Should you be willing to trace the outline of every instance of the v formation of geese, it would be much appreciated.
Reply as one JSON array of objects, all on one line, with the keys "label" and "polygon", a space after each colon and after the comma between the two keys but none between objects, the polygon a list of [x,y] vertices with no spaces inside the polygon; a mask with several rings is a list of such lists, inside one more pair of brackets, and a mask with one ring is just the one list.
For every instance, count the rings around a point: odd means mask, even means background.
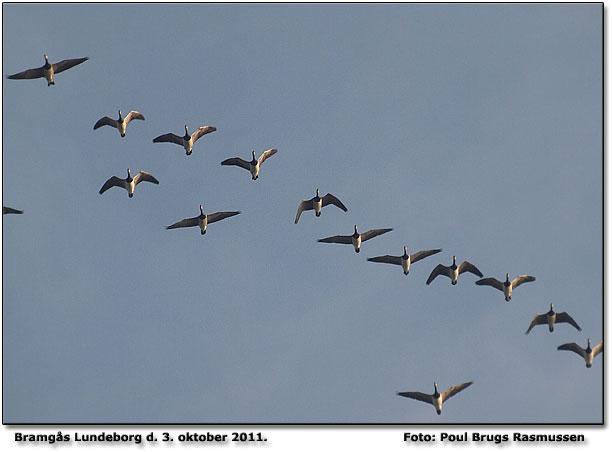
[{"label": "v formation of geese", "polygon": [[[504,293],[505,301],[510,301],[513,290],[525,282],[535,281],[535,277],[527,275],[520,275],[510,281],[508,273],[504,282],[491,277],[483,278],[482,272],[472,263],[465,261],[458,265],[454,255],[450,267],[439,263],[431,272],[426,281],[427,286],[439,275],[448,277],[453,285],[457,284],[459,275],[468,272],[482,278],[474,283],[479,286],[488,285]],[[45,78],[49,86],[54,84],[54,76],[86,61],[88,57],[64,60],[53,64],[49,63],[48,55],[44,55],[45,63],[42,67],[27,70],[8,76],[9,79],[24,79]],[[441,252],[443,249],[431,249],[408,253],[408,247],[404,246],[403,255],[384,255],[367,258],[368,262],[383,263],[401,266],[405,275],[409,274],[411,265],[428,257]],[[241,211],[224,211],[206,214],[201,203],[200,214],[194,217],[185,218],[166,227],[167,230],[180,228],[199,227],[202,236],[206,233],[208,225],[239,214]],[[399,396],[410,398],[432,404],[439,415],[446,400],[472,385],[472,381],[453,386],[440,394],[435,382],[433,395],[420,392],[397,392]],[[185,123],[185,134],[181,136],[170,133],[160,135],[153,139],[154,143],[172,143],[183,147],[188,155],[192,154],[195,143],[202,137],[217,130],[214,126],[201,126],[190,135]],[[314,210],[316,217],[321,216],[323,206],[333,205],[347,213],[347,208],[341,200],[331,193],[321,196],[317,187],[315,197],[300,201],[295,218],[296,225],[304,211]],[[362,243],[393,230],[392,228],[372,229],[360,234],[355,224],[353,235],[337,235],[319,239],[318,242],[353,245],[355,253],[360,253]],[[134,195],[135,187],[141,182],[160,183],[155,177],[142,170],[133,177],[128,168],[126,179],[115,176],[110,177],[99,190],[99,195],[114,187],[120,187],[127,191],[130,198]],[[238,157],[228,158],[220,163],[224,166],[238,166],[250,172],[253,181],[258,179],[261,166],[266,160],[278,152],[275,147],[261,153],[258,158],[254,150],[250,161]],[[571,316],[565,312],[554,312],[552,302],[549,311],[544,314],[537,314],[531,322],[525,334],[529,333],[536,325],[548,325],[549,331],[553,333],[555,324],[568,323],[581,332],[581,329]],[[140,112],[131,110],[125,117],[118,109],[118,120],[104,116],[95,123],[94,130],[104,126],[115,127],[124,138],[127,126],[133,120],[145,120]],[[588,368],[592,366],[593,358],[603,351],[603,342],[592,348],[588,338],[586,350],[575,343],[567,343],[559,346],[558,350],[572,351],[583,358]],[[22,214],[23,211],[3,206],[3,214]]]}]

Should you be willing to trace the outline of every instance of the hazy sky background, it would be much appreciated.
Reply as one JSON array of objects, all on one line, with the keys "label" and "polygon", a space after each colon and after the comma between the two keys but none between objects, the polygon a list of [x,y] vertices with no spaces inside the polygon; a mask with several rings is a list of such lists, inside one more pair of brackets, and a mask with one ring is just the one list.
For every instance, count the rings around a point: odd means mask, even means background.
[{"label": "hazy sky background", "polygon": [[[577,354],[555,350],[560,343],[602,341],[602,4],[451,4],[340,5],[224,4],[154,5],[102,4],[3,4],[3,76],[43,65],[46,52],[52,62],[89,55],[91,60],[58,75],[50,88],[44,80],[3,80],[3,204],[25,210],[24,216],[3,216],[3,422],[153,423],[440,423],[597,423],[602,421],[602,355],[589,370]],[[425,280],[438,263],[450,265],[453,255],[473,262],[488,278],[532,274],[538,281],[518,287],[509,303],[493,288],[475,286],[476,276],[464,273],[455,287],[442,276],[426,287]],[[473,385],[447,402],[440,417],[430,405],[396,396],[396,391],[429,391],[472,380]],[[132,200],[118,187],[100,196],[97,191],[112,174],[125,178],[126,168],[151,172],[161,184],[139,184]],[[242,214],[211,225],[205,237],[196,228],[166,231],[163,227],[197,214],[201,202],[206,212],[241,210]],[[410,252],[441,247],[444,251],[415,264],[407,277],[398,266],[366,262],[366,257],[401,253],[405,245]],[[297,226],[293,222],[299,201],[313,197],[316,188],[337,195],[350,210],[326,207],[320,219],[305,211]],[[178,145],[151,142],[166,131],[181,135],[185,126],[215,125],[217,131],[198,140],[190,157]],[[355,223],[360,231],[391,226],[395,231],[365,242],[359,255],[348,245],[316,243],[318,238],[351,233]],[[547,312],[550,303],[573,316],[583,332],[561,323],[551,335],[544,325],[524,334],[534,314]],[[231,156],[250,157],[274,146],[280,151],[264,163],[257,182],[243,169],[218,164]],[[131,122],[124,139],[112,128],[91,129],[101,116],[116,117],[117,109],[141,111],[147,120]]]}]

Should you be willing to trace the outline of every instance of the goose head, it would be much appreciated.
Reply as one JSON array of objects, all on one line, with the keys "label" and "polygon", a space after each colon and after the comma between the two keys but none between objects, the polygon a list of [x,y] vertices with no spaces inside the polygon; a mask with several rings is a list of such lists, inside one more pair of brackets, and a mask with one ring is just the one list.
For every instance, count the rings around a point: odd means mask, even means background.
[{"label": "goose head", "polygon": [[319,190],[317,187],[316,192],[316,198],[317,198],[321,197],[319,195]]},{"label": "goose head", "polygon": [[354,225],[354,234],[358,235],[356,234],[358,234],[357,229],[357,225]]},{"label": "goose head", "polygon": [[439,395],[437,384],[438,383],[434,382],[434,394],[433,394],[435,398],[438,394]]},{"label": "goose head", "polygon": [[509,278],[509,273],[506,273],[506,279],[505,283],[509,284],[510,283]]},{"label": "goose head", "polygon": [[587,353],[590,353],[591,349],[591,342],[589,337],[587,340],[587,347],[586,349]]},{"label": "goose head", "polygon": [[457,265],[456,264],[456,257],[454,254],[453,259],[453,266]]},{"label": "goose head", "polygon": [[122,119],[122,114],[120,109],[119,108],[118,113],[119,121],[123,120]]},{"label": "goose head", "polygon": [[550,312],[552,313],[554,312],[553,307],[554,307],[553,303],[550,303]]},{"label": "goose head", "polygon": [[186,123],[184,127],[185,129],[185,134],[184,138],[189,140],[190,136],[188,132],[188,127]]},{"label": "goose head", "polygon": [[49,64],[48,59],[48,55],[46,54],[44,54],[45,64]]},{"label": "goose head", "polygon": [[255,151],[253,149],[252,154],[252,160],[254,163],[257,162]]},{"label": "goose head", "polygon": [[404,256],[407,256],[408,255],[407,250],[407,246],[404,246]]},{"label": "goose head", "polygon": [[204,215],[203,209],[203,205],[201,203],[199,207],[200,209],[200,214],[203,215]]}]

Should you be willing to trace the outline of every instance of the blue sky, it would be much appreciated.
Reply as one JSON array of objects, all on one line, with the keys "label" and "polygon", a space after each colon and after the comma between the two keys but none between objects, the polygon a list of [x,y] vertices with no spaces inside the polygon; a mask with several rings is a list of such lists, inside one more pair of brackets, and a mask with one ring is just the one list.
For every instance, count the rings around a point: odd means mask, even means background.
[{"label": "blue sky", "polygon": [[[598,4],[251,5],[3,4],[3,75],[43,65],[45,52],[52,62],[89,55],[90,60],[57,76],[55,87],[38,80],[3,80],[3,204],[25,210],[25,215],[3,217],[3,422],[128,422],[513,423],[602,422],[602,358],[587,370],[577,355],[555,350],[563,342],[602,341],[602,7]],[[438,263],[449,265],[454,254],[475,264],[488,278],[532,274],[537,280],[519,287],[508,304],[494,288],[475,286],[475,275],[462,275],[457,286],[440,277],[426,287],[427,276]],[[395,396],[398,391],[432,392],[434,380],[443,388],[472,379],[475,384],[446,403],[441,417],[429,405]],[[211,225],[205,237],[197,229],[165,230],[166,225],[197,214],[200,203],[206,211],[240,210],[242,214]],[[111,175],[125,176],[126,168],[151,172],[161,184],[139,184],[133,199],[116,187],[100,197],[98,190]],[[184,126],[214,125],[218,130],[198,141],[190,157],[177,145],[151,142],[166,131],[181,134]],[[439,247],[444,251],[415,264],[406,277],[400,267],[366,262],[366,257],[401,253],[405,245],[410,252]],[[390,227],[395,230],[364,244],[359,255],[349,246],[317,243],[318,238],[351,233],[354,223],[361,230]],[[326,206],[320,219],[305,211],[298,225],[292,224],[300,201],[312,197],[316,188],[339,196],[349,212]],[[524,334],[534,314],[546,312],[550,303],[573,316],[584,331],[560,324],[551,335],[544,326]],[[280,151],[264,163],[257,181],[241,168],[220,166],[222,160],[275,147]],[[111,128],[91,129],[101,116],[115,117],[118,109],[140,111],[147,120],[130,123],[125,139]]]}]

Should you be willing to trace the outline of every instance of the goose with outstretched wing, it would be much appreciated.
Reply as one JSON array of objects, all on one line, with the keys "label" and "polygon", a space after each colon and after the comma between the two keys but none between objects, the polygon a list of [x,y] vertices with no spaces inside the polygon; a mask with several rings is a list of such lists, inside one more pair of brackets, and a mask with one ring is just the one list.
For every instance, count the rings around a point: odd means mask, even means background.
[{"label": "goose with outstretched wing", "polygon": [[322,208],[328,205],[334,205],[339,208],[345,212],[348,210],[344,204],[335,196],[333,194],[329,193],[322,197],[319,194],[319,190],[317,187],[315,197],[308,200],[302,200],[298,208],[297,213],[295,219],[295,224],[297,224],[303,211],[310,210],[315,210],[315,214],[318,218],[321,214]]},{"label": "goose with outstretched wing", "polygon": [[218,212],[210,214],[205,214],[203,210],[203,205],[200,205],[200,213],[198,216],[190,218],[186,218],[166,227],[166,229],[172,229],[199,226],[202,235],[206,234],[207,225],[241,213],[240,211],[232,211]]},{"label": "goose with outstretched wing", "polygon": [[125,137],[127,125],[134,119],[145,120],[145,118],[140,112],[134,111],[130,111],[124,118],[122,115],[121,110],[118,110],[118,119],[116,120],[106,116],[98,120],[95,124],[93,128],[95,130],[103,126],[110,126],[115,128],[120,132],[121,137]]},{"label": "goose with outstretched wing", "polygon": [[227,159],[221,162],[221,165],[228,166],[238,166],[247,170],[251,173],[252,177],[252,181],[258,179],[261,164],[270,157],[277,153],[278,150],[274,148],[264,151],[257,159],[255,151],[252,151],[252,161],[247,161],[237,157]]},{"label": "goose with outstretched wing", "polygon": [[461,391],[470,386],[473,382],[472,381],[460,384],[451,387],[442,393],[438,392],[437,383],[434,382],[434,394],[428,394],[420,392],[398,392],[397,395],[421,401],[433,405],[438,415],[440,415],[442,410],[442,406],[444,402]]},{"label": "goose with outstretched wing", "polygon": [[538,314],[534,317],[529,326],[525,334],[528,334],[534,326],[539,325],[547,324],[551,333],[554,331],[554,325],[557,323],[568,323],[575,327],[578,331],[582,330],[571,316],[565,312],[555,312],[553,309],[553,303],[550,304],[550,309],[547,313],[543,314]]},{"label": "goose with outstretched wing", "polygon": [[535,277],[528,275],[520,275],[515,278],[511,281],[509,279],[509,275],[507,272],[506,276],[506,280],[504,282],[500,281],[495,278],[491,277],[482,279],[475,282],[475,284],[480,285],[487,285],[499,290],[503,292],[507,302],[510,301],[513,289],[517,288],[517,287],[526,282],[530,282],[535,281]]},{"label": "goose with outstretched wing", "polygon": [[354,247],[356,253],[360,252],[361,243],[375,237],[393,230],[392,228],[375,229],[362,233],[358,233],[357,228],[357,224],[354,227],[354,233],[351,235],[338,235],[325,238],[318,240],[318,242],[327,243],[352,244]]},{"label": "goose with outstretched wing", "polygon": [[53,64],[49,63],[48,55],[44,54],[45,63],[42,67],[30,69],[11,75],[7,76],[8,79],[32,79],[44,77],[48,81],[48,86],[55,85],[54,79],[54,75],[64,71],[84,62],[89,59],[87,57],[72,59],[67,59]]},{"label": "goose with outstretched wing", "polygon": [[603,342],[601,342],[597,345],[591,349],[591,344],[590,337],[587,341],[587,347],[588,348],[584,349],[575,343],[569,343],[563,344],[558,347],[558,350],[562,350],[571,351],[581,356],[584,360],[587,368],[591,368],[594,357],[601,353],[603,350]]},{"label": "goose with outstretched wing", "polygon": [[442,264],[438,264],[433,270],[425,283],[429,285],[437,276],[441,275],[449,277],[452,285],[457,285],[458,276],[463,273],[468,272],[472,273],[480,277],[484,276],[477,267],[468,261],[464,261],[459,265],[456,264],[456,256],[453,256],[453,261],[451,266],[446,266]]},{"label": "goose with outstretched wing", "polygon": [[185,150],[187,155],[192,154],[193,146],[198,139],[205,135],[216,131],[216,127],[210,126],[203,126],[198,128],[193,134],[189,134],[188,127],[185,123],[185,136],[179,136],[172,133],[167,133],[159,136],[153,139],[153,143],[166,142],[173,143],[182,146]]},{"label": "goose with outstretched wing", "polygon": [[405,275],[409,275],[410,265],[434,254],[436,254],[442,251],[442,249],[437,249],[425,250],[410,254],[407,253],[407,247],[404,245],[404,254],[399,256],[387,255],[369,258],[367,260],[371,262],[385,263],[397,265],[401,265]]},{"label": "goose with outstretched wing", "polygon": [[119,187],[127,190],[129,198],[132,198],[134,193],[135,188],[139,183],[144,181],[159,184],[159,181],[153,176],[147,172],[141,171],[132,178],[130,170],[128,167],[127,172],[127,178],[123,179],[116,176],[113,176],[106,181],[99,191],[99,194],[102,194],[109,189],[113,187]]}]

